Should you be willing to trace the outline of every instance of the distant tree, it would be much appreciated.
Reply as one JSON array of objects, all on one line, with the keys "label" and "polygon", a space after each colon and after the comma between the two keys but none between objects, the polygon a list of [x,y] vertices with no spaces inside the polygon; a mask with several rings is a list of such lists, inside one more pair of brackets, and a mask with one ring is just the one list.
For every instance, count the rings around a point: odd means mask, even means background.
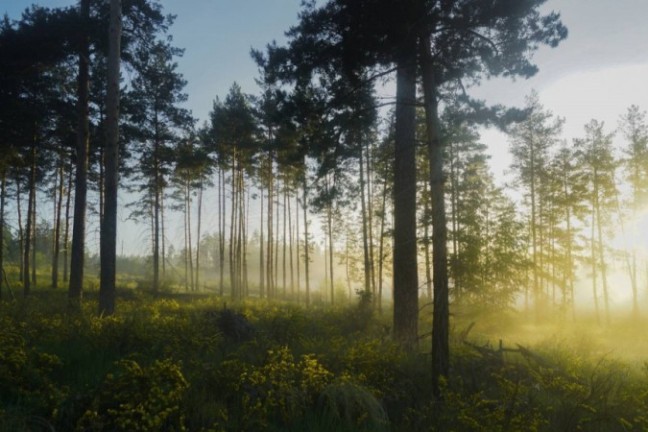
[{"label": "distant tree", "polygon": [[576,220],[585,220],[587,212],[586,200],[587,194],[587,187],[576,152],[573,148],[569,147],[563,142],[551,160],[548,173],[555,190],[553,196],[553,216],[556,220],[553,237],[556,251],[554,259],[554,266],[558,268],[560,274],[554,277],[554,282],[561,287],[563,294],[563,304],[565,311],[569,305],[572,311],[572,316],[575,316],[575,301],[574,290],[576,275],[576,261],[582,251],[582,247],[578,241],[581,229]]},{"label": "distant tree", "polygon": [[560,118],[555,118],[551,112],[545,111],[540,102],[537,93],[527,96],[526,107],[529,114],[523,122],[517,124],[510,129],[511,150],[513,161],[512,167],[520,182],[524,196],[529,208],[529,217],[533,282],[532,289],[536,309],[536,319],[540,319],[546,302],[543,290],[543,271],[541,257],[541,242],[540,237],[544,229],[541,218],[542,208],[546,202],[546,197],[542,192],[547,190],[542,186],[547,182],[550,152],[558,144],[564,120]]},{"label": "distant tree", "polygon": [[[636,224],[638,212],[648,200],[648,125],[646,121],[646,113],[637,106],[632,104],[620,120],[620,129],[627,143],[624,149],[624,156],[622,163],[626,170],[626,177],[631,189],[631,195],[629,202],[632,219],[631,224]],[[636,319],[639,315],[637,254],[636,247],[632,246],[628,263],[633,299],[633,314]],[[631,232],[631,236],[637,235],[636,232]]]},{"label": "distant tree", "polygon": [[141,44],[135,51],[133,64],[139,75],[133,80],[131,96],[134,106],[130,112],[130,121],[138,126],[139,132],[135,138],[137,142],[141,143],[138,176],[139,190],[146,194],[145,204],[151,206],[153,275],[153,290],[158,291],[160,284],[160,273],[163,203],[164,192],[173,168],[174,148],[179,139],[180,131],[189,130],[193,125],[193,120],[189,112],[180,106],[188,97],[183,92],[186,82],[177,70],[176,58],[182,54],[182,50],[173,47],[166,41],[153,39]]},{"label": "distant tree", "polygon": [[213,109],[210,114],[212,139],[223,162],[229,165],[231,172],[231,187],[229,260],[231,296],[235,298],[241,298],[244,292],[243,288],[244,242],[244,224],[246,211],[245,188],[246,171],[249,176],[252,172],[258,147],[257,132],[258,127],[254,114],[250,97],[242,92],[240,86],[234,83],[224,101],[215,100]]},{"label": "distant tree", "polygon": [[598,285],[597,273],[600,273],[606,323],[610,323],[610,305],[608,279],[608,263],[606,257],[606,245],[608,238],[605,231],[617,206],[618,193],[615,178],[615,172],[617,164],[613,154],[613,134],[606,133],[602,122],[591,120],[585,127],[585,138],[574,139],[574,144],[577,149],[581,168],[589,193],[585,196],[591,212],[590,226],[591,230],[590,242],[591,248],[592,287],[597,317],[600,321]]}]

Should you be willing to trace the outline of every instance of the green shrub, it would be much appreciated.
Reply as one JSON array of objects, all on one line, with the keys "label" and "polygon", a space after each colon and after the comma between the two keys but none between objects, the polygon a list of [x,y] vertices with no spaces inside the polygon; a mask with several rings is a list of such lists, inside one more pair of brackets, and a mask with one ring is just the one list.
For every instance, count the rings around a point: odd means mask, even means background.
[{"label": "green shrub", "polygon": [[130,360],[122,360],[117,363],[118,371],[114,374],[108,374],[88,408],[77,424],[77,431],[127,431],[131,432],[146,431],[185,431],[184,418],[180,410],[180,404],[188,386],[179,365],[168,360],[156,361],[149,367],[141,367],[137,362]]},{"label": "green shrub", "polygon": [[0,333],[0,430],[11,430],[10,425],[25,422],[47,422],[44,418],[51,418],[55,413],[55,409],[63,398],[64,392],[50,377],[52,372],[61,366],[61,361],[57,356],[40,352],[27,346],[25,339],[21,335],[3,329]]}]

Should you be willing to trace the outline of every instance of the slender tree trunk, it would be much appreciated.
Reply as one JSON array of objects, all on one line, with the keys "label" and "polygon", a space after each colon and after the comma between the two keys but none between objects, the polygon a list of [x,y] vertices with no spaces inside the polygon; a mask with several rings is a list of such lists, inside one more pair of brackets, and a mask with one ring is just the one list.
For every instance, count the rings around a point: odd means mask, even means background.
[{"label": "slender tree trunk", "polygon": [[161,249],[160,257],[161,265],[161,278],[163,284],[166,277],[166,242],[165,219],[165,205],[164,192],[160,196],[160,223],[161,233],[160,237]]},{"label": "slender tree trunk", "polygon": [[[353,298],[352,290],[352,286],[350,272],[350,257],[349,236],[347,235],[345,239],[345,272],[347,288],[347,292],[349,301]],[[379,301],[379,309],[380,307],[380,299]]]},{"label": "slender tree trunk", "polygon": [[592,278],[593,299],[594,299],[595,312],[597,321],[600,325],[600,312],[598,296],[597,289],[597,276],[596,253],[595,238],[596,216],[595,218],[596,212],[594,204],[592,205],[591,226],[591,244]]},{"label": "slender tree trunk", "polygon": [[[88,30],[84,27],[79,39],[78,101],[77,99],[78,121],[76,152],[76,169],[74,214],[72,240],[70,277],[68,291],[68,295],[70,307],[76,310],[80,309],[80,303],[82,295],[84,274],[87,194],[87,182],[89,135],[89,43]],[[80,15],[85,27],[89,22],[90,0],[80,0]]]},{"label": "slender tree trunk", "polygon": [[363,252],[364,266],[364,289],[366,293],[371,293],[371,281],[370,260],[368,238],[367,214],[366,197],[366,186],[364,168],[364,146],[360,144],[359,160],[360,168],[360,175],[361,207],[362,229]]},{"label": "slender tree trunk", "polygon": [[407,37],[400,50],[401,57],[398,61],[397,77],[394,164],[394,232],[393,259],[394,337],[406,350],[416,350],[418,346],[418,277],[416,231],[416,152],[415,127],[416,85],[416,38],[412,35]]},{"label": "slender tree trunk", "polygon": [[69,169],[66,195],[65,218],[65,223],[63,239],[64,246],[63,251],[63,282],[66,283],[68,282],[68,274],[69,270],[68,259],[70,247],[69,237],[69,233],[71,201],[71,196],[73,181],[73,176],[72,167],[70,164]]},{"label": "slender tree trunk", "polygon": [[275,294],[278,294],[279,272],[279,262],[280,228],[280,188],[277,186],[275,189],[276,193],[275,194],[275,207],[276,209],[275,214],[274,239],[275,237],[273,256],[274,260],[273,267],[274,265],[273,272],[274,278],[273,285],[275,288]]},{"label": "slender tree trunk", "polygon": [[[329,245],[328,254],[329,276],[330,284],[330,288],[331,304],[334,304],[335,300],[334,272],[333,265],[334,265],[333,256],[333,228],[332,224],[333,214],[333,199],[329,194],[329,200],[327,204],[327,213],[326,217],[327,221],[327,225],[328,247]],[[326,188],[330,193],[330,186],[328,176],[326,179]]]},{"label": "slender tree trunk", "polygon": [[259,253],[259,294],[260,298],[263,298],[265,294],[265,275],[264,252],[265,247],[264,238],[264,201],[263,184],[260,187],[260,223],[260,230]]},{"label": "slender tree trunk", "polygon": [[387,180],[385,177],[383,185],[381,213],[380,236],[379,243],[379,268],[377,306],[380,313],[382,313],[383,282],[384,259],[385,257],[384,247],[385,229],[386,212],[387,190]]},{"label": "slender tree trunk", "polygon": [[440,393],[440,377],[447,377],[449,372],[449,302],[447,262],[447,232],[445,208],[445,193],[444,188],[445,180],[443,170],[443,146],[438,114],[438,105],[437,86],[433,61],[430,51],[430,41],[426,36],[420,42],[427,134],[427,142],[429,158],[430,189],[431,195],[433,242],[433,282],[434,286],[432,344],[432,367],[433,389],[437,397]]},{"label": "slender tree trunk", "polygon": [[191,188],[189,180],[187,180],[185,188],[186,193],[187,209],[187,239],[188,247],[187,252],[189,269],[190,283],[190,289],[192,292],[196,290],[194,275],[193,254],[192,233],[191,222],[191,204],[192,206],[191,197]]},{"label": "slender tree trunk", "polygon": [[598,187],[595,187],[595,205],[597,226],[598,248],[600,263],[600,267],[602,283],[606,321],[609,326],[610,323],[609,291],[607,281],[607,273],[604,249],[600,206],[598,190]]},{"label": "slender tree trunk", "polygon": [[64,163],[62,153],[60,156],[58,169],[59,173],[55,204],[56,205],[54,213],[54,230],[53,249],[52,260],[51,281],[51,285],[54,290],[58,288],[59,263],[60,251],[61,218],[65,178],[64,177]]},{"label": "slender tree trunk", "polygon": [[308,196],[307,182],[306,175],[306,160],[304,157],[304,171],[305,169],[303,180],[303,206],[304,228],[304,259],[305,293],[305,302],[308,307],[310,304],[310,282],[309,265],[310,261],[309,252],[308,216],[307,218],[308,208],[307,202]]},{"label": "slender tree trunk", "polygon": [[3,168],[0,178],[1,183],[0,188],[0,301],[2,298],[2,293],[4,286],[5,273],[4,268],[4,256],[5,234],[5,211],[6,189],[6,168]]},{"label": "slender tree trunk", "polygon": [[[456,163],[457,165],[457,155],[455,151],[455,145],[451,142],[449,147],[450,153],[450,168],[451,190],[451,209],[452,231],[452,255],[453,263],[456,267],[458,260],[459,249],[458,242],[458,234],[459,230],[458,225],[457,211],[458,207],[458,195],[457,188],[458,178]],[[454,266],[450,269],[453,271],[454,297],[458,303],[461,298],[461,286]]]},{"label": "slender tree trunk", "polygon": [[33,222],[34,221],[33,214],[34,214],[36,171],[36,149],[35,142],[32,142],[31,157],[32,157],[29,182],[28,206],[26,218],[27,222],[25,230],[23,264],[23,293],[26,298],[29,295],[31,290],[30,267],[30,254],[32,243],[32,237],[34,229]]},{"label": "slender tree trunk", "polygon": [[116,270],[117,224],[119,169],[119,113],[120,91],[119,83],[120,73],[120,57],[121,47],[122,15],[121,0],[110,0],[109,52],[107,65],[108,73],[107,77],[106,120],[106,145],[104,158],[105,168],[104,198],[105,200],[104,215],[102,219],[100,244],[101,252],[101,276],[99,298],[99,313],[110,315],[114,313],[116,292],[115,280]]},{"label": "slender tree trunk", "polygon": [[236,182],[237,173],[234,165],[232,168],[232,176],[231,219],[230,233],[229,254],[230,283],[231,295],[232,298],[236,298],[237,294],[236,277],[236,270],[235,255],[236,247],[235,243],[236,239],[235,235],[237,226],[238,226],[236,217],[238,213],[238,190]]},{"label": "slender tree trunk", "polygon": [[371,286],[372,300],[375,305],[376,297],[376,286],[374,262],[375,264],[374,253],[373,226],[373,205],[372,201],[373,195],[371,161],[371,154],[369,145],[367,143],[366,148],[366,155],[365,159],[366,163],[367,202],[366,200],[367,210],[367,220],[369,255],[369,271]]},{"label": "slender tree trunk", "polygon": [[267,214],[267,246],[266,267],[267,289],[268,299],[274,295],[274,287],[273,283],[274,279],[273,270],[273,246],[274,242],[273,233],[273,217],[274,209],[273,211],[274,199],[274,184],[272,164],[272,157],[271,155],[268,170],[268,191]]},{"label": "slender tree trunk", "polygon": [[428,195],[428,183],[427,180],[424,184],[424,193],[425,197],[424,202],[424,218],[423,222],[424,230],[424,244],[426,289],[428,300],[432,300],[433,297],[432,292],[432,280],[430,254],[429,220],[430,204],[430,199]]},{"label": "slender tree trunk", "polygon": [[154,115],[154,145],[153,149],[154,167],[153,202],[153,286],[153,292],[157,294],[159,292],[160,284],[159,278],[160,264],[160,199],[162,184],[160,170],[160,149],[158,119],[157,111]]},{"label": "slender tree trunk", "polygon": [[99,144],[99,159],[98,163],[99,167],[98,190],[99,194],[99,216],[100,226],[103,220],[105,203],[104,195],[105,167],[105,163],[104,158],[105,158],[103,145]]},{"label": "slender tree trunk", "polygon": [[296,285],[297,293],[297,300],[300,301],[301,285],[301,276],[300,255],[299,251],[300,245],[300,240],[299,217],[299,201],[297,189],[296,188],[295,199],[295,220],[296,242],[296,267],[297,287]]},{"label": "slender tree trunk", "polygon": [[219,206],[218,220],[219,226],[219,237],[218,241],[219,253],[219,293],[221,297],[224,295],[224,276],[225,254],[225,225],[226,217],[225,210],[226,212],[225,183],[225,169],[221,167],[219,174],[219,198],[218,196]]},{"label": "slender tree trunk", "polygon": [[20,179],[16,179],[16,200],[18,224],[19,246],[19,278],[20,282],[24,284],[24,260],[23,258],[24,254],[24,250],[25,238],[22,220],[21,190],[20,185]]},{"label": "slender tree trunk", "polygon": [[[190,292],[189,277],[189,254],[188,229],[189,225],[188,210],[188,205],[186,197],[186,190],[184,191],[185,195],[183,198],[183,205],[184,209],[183,213],[184,221],[184,253],[183,257],[184,261],[184,269],[185,267],[184,276],[185,292]],[[182,185],[185,190],[187,185]]]},{"label": "slender tree trunk", "polygon": [[195,279],[196,289],[199,290],[199,282],[200,260],[201,229],[202,213],[203,189],[202,182],[199,188],[198,194],[197,223],[196,244]]},{"label": "slender tree trunk", "polygon": [[290,202],[291,202],[290,195],[288,194],[286,202],[287,207],[288,219],[289,245],[289,256],[290,278],[290,293],[293,300],[294,300],[295,291],[294,280],[294,274],[293,237],[292,214]]},{"label": "slender tree trunk", "polygon": [[[243,231],[242,235],[243,239],[243,265],[241,270],[243,274],[243,295],[247,298],[250,294],[250,288],[248,284],[247,251],[248,243],[248,229],[250,213],[250,193],[244,188],[245,201],[245,205],[243,208],[243,218],[242,216],[243,224],[242,222]],[[243,177],[242,181],[245,182],[245,178]],[[245,184],[242,185],[245,187]]]},{"label": "slender tree trunk", "polygon": [[282,238],[282,275],[283,293],[285,299],[287,288],[287,264],[286,259],[287,245],[286,239],[287,217],[287,193],[286,191],[287,187],[284,181],[283,188],[283,205]]},{"label": "slender tree trunk", "polygon": [[[31,263],[31,276],[32,286],[37,287],[37,272],[36,274],[37,266],[36,260],[37,246],[37,202],[37,198],[36,179],[34,178],[33,190],[33,194],[31,194],[32,206],[31,216],[32,222],[32,231],[31,236],[32,240]],[[34,176],[36,170],[34,166]],[[34,153],[34,158],[36,156]]]}]

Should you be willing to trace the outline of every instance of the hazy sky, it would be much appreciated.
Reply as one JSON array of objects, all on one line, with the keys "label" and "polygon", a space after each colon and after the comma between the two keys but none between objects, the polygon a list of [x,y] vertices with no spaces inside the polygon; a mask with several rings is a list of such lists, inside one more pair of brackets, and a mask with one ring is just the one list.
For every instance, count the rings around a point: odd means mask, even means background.
[{"label": "hazy sky", "polygon": [[[648,110],[648,25],[644,25],[648,12],[648,0],[548,0],[543,9],[560,11],[565,24],[569,29],[569,37],[556,49],[542,48],[534,57],[541,71],[534,78],[513,83],[507,80],[486,81],[480,88],[472,89],[473,94],[490,102],[521,106],[532,89],[536,89],[544,106],[566,119],[565,138],[569,140],[582,135],[583,125],[593,118],[605,121],[611,131],[615,129],[620,116],[631,103]],[[282,42],[284,31],[296,22],[300,0],[163,0],[165,12],[177,15],[176,23],[171,30],[176,46],[186,49],[184,57],[179,60],[180,70],[188,81],[189,107],[198,119],[205,120],[216,96],[224,97],[232,83],[237,80],[245,92],[258,93],[254,80],[258,72],[249,55],[250,48],[262,48],[273,39]],[[503,174],[509,164],[507,138],[496,131],[484,131],[483,139],[493,150],[492,167],[501,182],[507,178]],[[7,12],[11,18],[18,18],[21,11],[33,1],[3,0],[0,12]],[[75,1],[52,0],[36,2],[49,7],[74,5]]]}]

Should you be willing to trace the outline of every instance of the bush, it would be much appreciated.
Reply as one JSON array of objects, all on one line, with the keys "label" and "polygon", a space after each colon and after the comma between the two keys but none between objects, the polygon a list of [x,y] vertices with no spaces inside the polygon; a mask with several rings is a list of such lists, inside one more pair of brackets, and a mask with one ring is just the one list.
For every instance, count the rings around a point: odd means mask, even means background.
[{"label": "bush", "polygon": [[127,431],[132,432],[143,431],[185,431],[184,418],[180,410],[180,404],[188,386],[179,365],[168,360],[156,361],[149,367],[141,367],[137,362],[130,360],[122,360],[117,363],[118,371],[114,374],[108,374],[88,408],[77,424],[77,431]]}]

